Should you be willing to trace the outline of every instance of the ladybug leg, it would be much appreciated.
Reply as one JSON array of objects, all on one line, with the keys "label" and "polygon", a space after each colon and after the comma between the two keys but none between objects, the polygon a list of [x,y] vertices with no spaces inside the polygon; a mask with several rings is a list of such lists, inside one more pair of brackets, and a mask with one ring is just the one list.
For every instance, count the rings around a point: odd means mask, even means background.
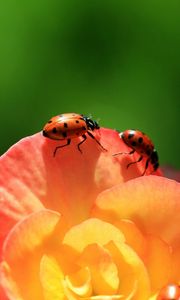
[{"label": "ladybug leg", "polygon": [[120,152],[113,154],[112,155],[112,156],[116,156],[122,154],[126,154],[130,155],[134,153],[135,151],[135,149],[134,149],[129,152]]},{"label": "ladybug leg", "polygon": [[130,163],[128,165],[127,163],[127,167],[128,169],[130,165],[140,162],[143,158],[143,156],[140,156],[138,160]]},{"label": "ladybug leg", "polygon": [[56,153],[58,149],[69,145],[71,141],[71,139],[67,139],[67,143],[65,145],[57,146],[54,151],[53,155],[55,158]]},{"label": "ladybug leg", "polygon": [[140,175],[143,176],[144,176],[144,175],[148,167],[150,159],[148,158],[146,161],[144,172]]},{"label": "ladybug leg", "polygon": [[88,135],[95,140],[104,151],[106,151],[108,150],[104,148],[101,144],[94,136],[91,132],[87,131]]},{"label": "ladybug leg", "polygon": [[158,169],[159,165],[159,163],[157,163],[153,165],[153,169],[154,169],[152,172],[152,173],[156,171]]},{"label": "ladybug leg", "polygon": [[83,139],[80,143],[79,142],[77,146],[79,151],[82,153],[82,150],[80,149],[80,145],[85,142],[85,141],[87,138],[85,134],[82,135]]}]

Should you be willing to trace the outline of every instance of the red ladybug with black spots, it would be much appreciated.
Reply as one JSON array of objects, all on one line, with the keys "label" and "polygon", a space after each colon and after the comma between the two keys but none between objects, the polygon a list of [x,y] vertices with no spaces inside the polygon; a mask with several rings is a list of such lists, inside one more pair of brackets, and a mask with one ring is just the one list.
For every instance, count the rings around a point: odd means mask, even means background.
[{"label": "red ladybug with black spots", "polygon": [[153,167],[153,171],[157,170],[159,166],[159,161],[157,152],[154,147],[154,145],[150,138],[145,134],[142,131],[129,129],[122,132],[119,134],[120,138],[124,141],[124,143],[132,149],[130,152],[119,152],[112,155],[116,156],[120,154],[130,154],[130,155],[136,152],[140,155],[138,160],[130,163],[127,165],[127,169],[130,165],[140,162],[145,156],[146,160],[145,167],[143,174],[142,172],[142,176],[144,175],[150,163]]},{"label": "red ladybug with black spots", "polygon": [[43,136],[55,140],[66,140],[66,144],[62,145],[56,147],[54,151],[54,156],[55,156],[58,149],[67,146],[71,143],[71,139],[81,137],[83,138],[77,145],[78,150],[82,153],[80,146],[83,142],[84,143],[87,138],[86,134],[87,134],[92,138],[100,145],[103,150],[106,150],[101,144],[94,136],[92,133],[95,130],[100,128],[97,122],[88,117],[85,116],[81,114],[73,113],[65,113],[51,118],[44,127],[43,130]]}]

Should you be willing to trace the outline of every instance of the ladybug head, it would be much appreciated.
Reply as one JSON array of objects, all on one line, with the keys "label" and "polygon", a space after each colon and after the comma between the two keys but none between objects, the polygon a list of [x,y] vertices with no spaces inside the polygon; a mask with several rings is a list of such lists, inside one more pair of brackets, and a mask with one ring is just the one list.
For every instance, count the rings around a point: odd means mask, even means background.
[{"label": "ladybug head", "polygon": [[97,122],[88,117],[84,116],[83,117],[83,118],[86,123],[88,129],[94,131],[92,130],[99,129],[100,128]]}]

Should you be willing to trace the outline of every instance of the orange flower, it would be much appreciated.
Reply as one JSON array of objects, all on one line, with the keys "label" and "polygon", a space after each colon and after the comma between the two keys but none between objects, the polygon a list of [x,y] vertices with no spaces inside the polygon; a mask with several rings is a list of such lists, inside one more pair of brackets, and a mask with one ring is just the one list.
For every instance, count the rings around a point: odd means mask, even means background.
[{"label": "orange flower", "polygon": [[[158,176],[149,176],[139,177],[142,173],[145,160],[126,169],[127,162],[136,159],[137,155],[121,155],[114,158],[111,154],[127,150],[116,131],[102,128],[97,136],[108,152],[103,152],[90,138],[82,146],[83,155],[76,149],[77,139],[72,140],[72,145],[59,150],[54,159],[53,151],[58,142],[45,139],[39,134],[22,140],[1,157],[0,192],[0,216],[1,224],[0,231],[2,256],[1,267],[1,285],[5,294],[0,299],[20,300],[79,299],[129,299],[142,300],[155,299],[161,289],[169,282],[179,283],[180,279],[180,240],[179,236],[180,220],[180,183]],[[159,169],[155,174],[160,175]],[[152,172],[151,167],[147,172]]]}]

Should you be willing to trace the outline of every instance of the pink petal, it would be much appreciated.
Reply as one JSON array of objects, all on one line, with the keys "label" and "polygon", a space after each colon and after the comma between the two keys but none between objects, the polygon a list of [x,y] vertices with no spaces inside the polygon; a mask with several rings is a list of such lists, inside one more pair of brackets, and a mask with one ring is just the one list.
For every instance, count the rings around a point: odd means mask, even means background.
[{"label": "pink petal", "polygon": [[162,166],[162,170],[164,174],[165,177],[173,179],[179,182],[180,182],[180,171],[173,168],[173,167],[166,165],[164,166]]},{"label": "pink petal", "polygon": [[103,151],[96,141],[89,137],[81,147],[83,154],[78,151],[77,146],[79,139],[73,139],[71,145],[58,150],[55,158],[53,153],[56,146],[64,143],[64,141],[56,141],[43,137],[41,133],[25,138],[20,141],[12,147],[0,158],[1,169],[0,178],[0,258],[1,254],[2,243],[8,232],[17,222],[29,214],[44,208],[55,210],[62,214],[64,222],[69,226],[79,223],[89,217],[89,213],[98,193],[115,185],[139,176],[144,165],[144,162],[138,164],[138,166],[127,169],[126,167],[128,158],[121,155],[117,158],[113,157],[112,154],[122,151],[126,147],[115,130],[102,128],[93,134],[108,151]]},{"label": "pink petal", "polygon": [[34,135],[23,139],[12,147],[0,158],[1,170],[4,170],[0,174],[0,239],[4,239],[7,233],[14,224],[22,218],[32,212],[40,210],[44,207],[61,212],[68,223],[74,224],[86,219],[92,204],[100,191],[138,175],[127,170],[125,176],[123,175],[124,169],[121,168],[120,162],[112,157],[112,153],[119,151],[124,143],[119,139],[119,135],[115,130],[105,129],[101,128],[96,135],[104,147],[108,149],[108,152],[104,152],[98,144],[93,139],[89,138],[82,146],[83,155],[78,151],[77,146],[79,139],[73,139],[71,145],[57,151],[56,157],[53,157],[53,152],[56,146],[64,143],[64,141],[59,142],[44,138],[40,132]]}]

